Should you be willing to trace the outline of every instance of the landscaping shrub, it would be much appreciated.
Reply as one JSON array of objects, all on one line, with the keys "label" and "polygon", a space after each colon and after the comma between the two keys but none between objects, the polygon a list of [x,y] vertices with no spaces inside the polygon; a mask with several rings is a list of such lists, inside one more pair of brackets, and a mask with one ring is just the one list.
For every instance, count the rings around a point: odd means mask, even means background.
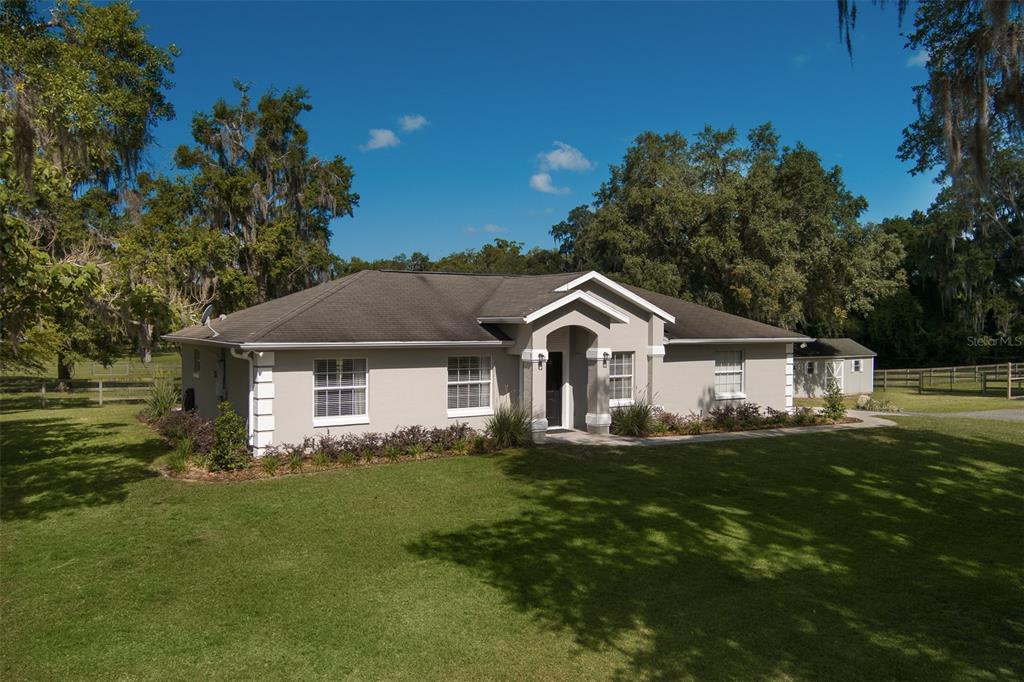
[{"label": "landscaping shrub", "polygon": [[797,408],[792,417],[792,424],[798,426],[808,425],[816,423],[816,416],[811,408],[803,407]]},{"label": "landscaping shrub", "polygon": [[248,449],[248,436],[244,419],[235,412],[230,402],[224,401],[219,404],[219,415],[215,422],[210,464],[211,470],[228,471],[244,468],[250,464],[251,455]]},{"label": "landscaping shrub", "polygon": [[725,430],[733,430],[740,426],[736,406],[732,403],[727,403],[723,405],[712,407],[708,412],[708,417],[714,428]]},{"label": "landscaping shrub", "polygon": [[873,396],[869,396],[867,400],[862,403],[861,408],[868,411],[897,413],[902,412],[902,408],[895,405],[889,400],[884,398],[877,398]]},{"label": "landscaping shrub", "polygon": [[191,441],[193,453],[209,453],[212,447],[214,430],[213,422],[203,418],[194,412],[172,411],[153,424],[159,433],[173,445],[186,438]]},{"label": "landscaping shrub", "polygon": [[180,399],[180,392],[176,384],[172,379],[165,377],[157,377],[146,398],[143,409],[144,416],[148,419],[154,421],[162,419],[178,407]]},{"label": "landscaping shrub", "polygon": [[656,408],[653,412],[653,421],[652,430],[656,433],[664,433],[679,432],[683,430],[684,424],[684,420],[680,415],[666,411],[660,408]]},{"label": "landscaping shrub", "polygon": [[839,383],[834,380],[829,380],[827,388],[824,397],[824,406],[821,414],[826,418],[835,421],[843,419],[846,414],[846,407],[844,401],[844,396]]},{"label": "landscaping shrub", "polygon": [[267,453],[260,460],[260,465],[263,471],[269,475],[275,476],[280,467],[281,461],[279,455]]},{"label": "landscaping shrub", "polygon": [[166,459],[166,463],[169,470],[175,473],[182,473],[187,470],[188,462],[193,457],[192,440],[186,437],[179,441]]},{"label": "landscaping shrub", "polygon": [[531,422],[530,415],[523,406],[502,404],[486,424],[486,433],[492,440],[496,448],[501,449],[526,445],[530,442],[531,434]]},{"label": "landscaping shrub", "polygon": [[651,433],[654,412],[653,405],[644,399],[639,399],[630,405],[614,408],[612,412],[611,432],[616,435],[639,437],[647,436]]}]

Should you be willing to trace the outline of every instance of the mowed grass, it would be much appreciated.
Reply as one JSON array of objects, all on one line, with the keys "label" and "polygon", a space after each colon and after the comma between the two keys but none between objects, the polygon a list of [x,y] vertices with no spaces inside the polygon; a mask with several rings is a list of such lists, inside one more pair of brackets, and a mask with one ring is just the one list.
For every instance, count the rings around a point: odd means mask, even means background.
[{"label": "mowed grass", "polygon": [[[1006,400],[1005,393],[996,395],[990,390],[988,395],[982,395],[978,392],[962,391],[948,391],[937,389],[918,394],[917,389],[907,388],[891,388],[887,391],[875,390],[872,395],[879,399],[885,399],[906,412],[939,413],[1012,409],[1024,410],[1024,400]],[[795,402],[799,406],[817,407],[823,405],[823,398],[796,398]],[[845,402],[849,408],[856,408],[857,396],[846,396]],[[1021,394],[1014,388],[1014,396]]]},{"label": "mowed grass", "polygon": [[13,412],[2,417],[2,679],[634,679],[1020,679],[1024,674],[1024,436],[1018,423],[898,417],[900,427],[716,444],[615,449],[532,449],[229,484],[182,483],[157,477],[148,466],[165,449],[133,416],[136,406]]}]

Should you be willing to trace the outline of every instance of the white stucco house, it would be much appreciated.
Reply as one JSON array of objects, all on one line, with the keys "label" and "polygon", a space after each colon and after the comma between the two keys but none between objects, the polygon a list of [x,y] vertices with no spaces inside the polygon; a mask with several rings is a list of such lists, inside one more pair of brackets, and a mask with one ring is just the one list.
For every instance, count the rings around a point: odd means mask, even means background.
[{"label": "white stucco house", "polygon": [[364,271],[163,336],[181,346],[184,405],[212,418],[221,400],[228,400],[247,420],[256,455],[272,444],[291,443],[322,432],[387,431],[403,425],[443,426],[457,419],[482,429],[498,404],[515,402],[530,411],[535,440],[542,440],[548,429],[581,429],[606,434],[613,409],[642,397],[672,412],[700,411],[731,401],[750,401],[776,409],[793,409],[794,345],[812,341],[806,336],[635,287],[618,284],[597,272],[528,276]]},{"label": "white stucco house", "polygon": [[796,370],[796,394],[801,397],[819,397],[825,393],[829,381],[836,381],[845,395],[872,394],[874,384],[874,365],[876,353],[850,338],[818,338],[813,341],[797,344],[795,348]]}]

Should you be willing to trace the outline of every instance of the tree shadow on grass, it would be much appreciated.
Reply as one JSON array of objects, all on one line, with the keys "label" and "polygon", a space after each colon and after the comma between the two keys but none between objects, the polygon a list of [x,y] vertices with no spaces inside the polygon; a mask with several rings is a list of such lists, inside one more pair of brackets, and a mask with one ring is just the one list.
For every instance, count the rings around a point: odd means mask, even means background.
[{"label": "tree shadow on grass", "polygon": [[148,465],[167,448],[155,435],[137,440],[123,433],[129,426],[123,423],[86,423],[70,418],[55,416],[4,422],[0,427],[2,460],[0,471],[0,516],[5,520],[43,518],[50,514],[77,508],[117,503],[126,498],[129,484],[157,475]]},{"label": "tree shadow on grass", "polygon": [[719,445],[620,450],[534,449],[499,460],[507,476],[521,484],[530,508],[516,517],[423,537],[409,548],[415,554],[466,566],[545,627],[571,633],[580,648],[618,651],[629,663],[617,673],[623,678],[947,679],[953,677],[1020,678],[1024,673],[1024,626],[1020,606],[1021,542],[1024,490],[1021,450],[1004,442],[952,437],[924,430],[893,429]]}]

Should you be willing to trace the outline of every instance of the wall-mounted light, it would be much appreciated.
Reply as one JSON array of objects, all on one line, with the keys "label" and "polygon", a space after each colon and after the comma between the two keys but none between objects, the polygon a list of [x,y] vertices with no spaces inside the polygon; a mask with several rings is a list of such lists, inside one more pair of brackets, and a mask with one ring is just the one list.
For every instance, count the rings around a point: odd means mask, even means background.
[{"label": "wall-mounted light", "polygon": [[538,363],[538,368],[542,370],[546,357],[544,353],[538,353],[537,357]]},{"label": "wall-mounted light", "polygon": [[610,360],[611,354],[610,352],[606,351],[603,354],[603,362],[604,366],[607,366]]}]

